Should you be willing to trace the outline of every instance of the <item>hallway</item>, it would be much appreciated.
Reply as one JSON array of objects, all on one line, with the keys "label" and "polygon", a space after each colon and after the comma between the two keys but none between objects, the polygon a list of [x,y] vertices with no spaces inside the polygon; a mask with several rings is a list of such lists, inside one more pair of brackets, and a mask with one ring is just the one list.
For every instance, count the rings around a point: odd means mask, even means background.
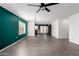
[{"label": "hallway", "polygon": [[1,55],[5,56],[3,55],[10,56],[76,56],[74,55],[78,56],[77,55],[79,56],[79,46],[68,41],[68,39],[57,39],[51,36],[49,36],[43,35],[45,36],[41,35],[43,36],[39,35],[38,36],[25,38],[26,39],[22,40],[19,42],[10,47],[2,52],[0,53],[4,53]]}]

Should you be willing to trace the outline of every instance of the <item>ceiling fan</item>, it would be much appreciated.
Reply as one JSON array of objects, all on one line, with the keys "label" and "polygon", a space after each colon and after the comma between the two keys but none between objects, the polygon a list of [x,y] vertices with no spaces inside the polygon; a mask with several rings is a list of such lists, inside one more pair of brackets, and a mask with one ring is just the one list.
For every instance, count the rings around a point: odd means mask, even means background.
[{"label": "ceiling fan", "polygon": [[44,4],[46,3],[41,3],[41,5],[38,5],[28,4],[28,6],[32,6],[39,7],[39,9],[35,12],[39,12],[41,10],[47,10],[45,11],[50,12],[50,9],[46,8],[49,6],[58,4],[60,3],[52,3]]}]

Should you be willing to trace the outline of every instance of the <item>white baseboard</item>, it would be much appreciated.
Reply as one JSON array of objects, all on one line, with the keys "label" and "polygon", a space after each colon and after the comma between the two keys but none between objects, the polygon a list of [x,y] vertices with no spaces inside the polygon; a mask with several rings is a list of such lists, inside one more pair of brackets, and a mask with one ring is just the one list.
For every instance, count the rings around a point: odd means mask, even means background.
[{"label": "white baseboard", "polygon": [[71,40],[68,40],[71,42],[75,44],[79,45],[79,42]]},{"label": "white baseboard", "polygon": [[4,48],[0,50],[0,52],[1,52],[10,47],[19,42],[25,38],[27,37],[24,37],[15,42]]}]

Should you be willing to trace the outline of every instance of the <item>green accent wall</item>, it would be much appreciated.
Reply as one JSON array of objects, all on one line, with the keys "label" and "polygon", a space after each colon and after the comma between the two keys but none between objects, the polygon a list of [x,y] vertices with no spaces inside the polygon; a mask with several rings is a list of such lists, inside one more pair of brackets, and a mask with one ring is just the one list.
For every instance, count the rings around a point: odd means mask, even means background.
[{"label": "green accent wall", "polygon": [[[0,6],[0,50],[4,48],[17,41],[18,40],[19,40],[24,37],[27,36],[27,30],[28,26],[27,28],[28,23],[29,22],[25,21],[21,18],[12,13],[4,8]],[[21,35],[19,35],[19,21],[21,21],[25,23],[26,25],[26,33]],[[17,37],[19,38],[16,38]]]}]

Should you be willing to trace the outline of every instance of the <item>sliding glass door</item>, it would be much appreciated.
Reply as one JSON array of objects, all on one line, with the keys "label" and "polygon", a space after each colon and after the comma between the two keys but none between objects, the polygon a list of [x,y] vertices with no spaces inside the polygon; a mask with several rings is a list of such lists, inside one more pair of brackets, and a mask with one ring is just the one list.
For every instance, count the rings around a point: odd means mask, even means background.
[{"label": "sliding glass door", "polygon": [[40,33],[43,34],[47,34],[48,32],[48,26],[40,26]]}]

